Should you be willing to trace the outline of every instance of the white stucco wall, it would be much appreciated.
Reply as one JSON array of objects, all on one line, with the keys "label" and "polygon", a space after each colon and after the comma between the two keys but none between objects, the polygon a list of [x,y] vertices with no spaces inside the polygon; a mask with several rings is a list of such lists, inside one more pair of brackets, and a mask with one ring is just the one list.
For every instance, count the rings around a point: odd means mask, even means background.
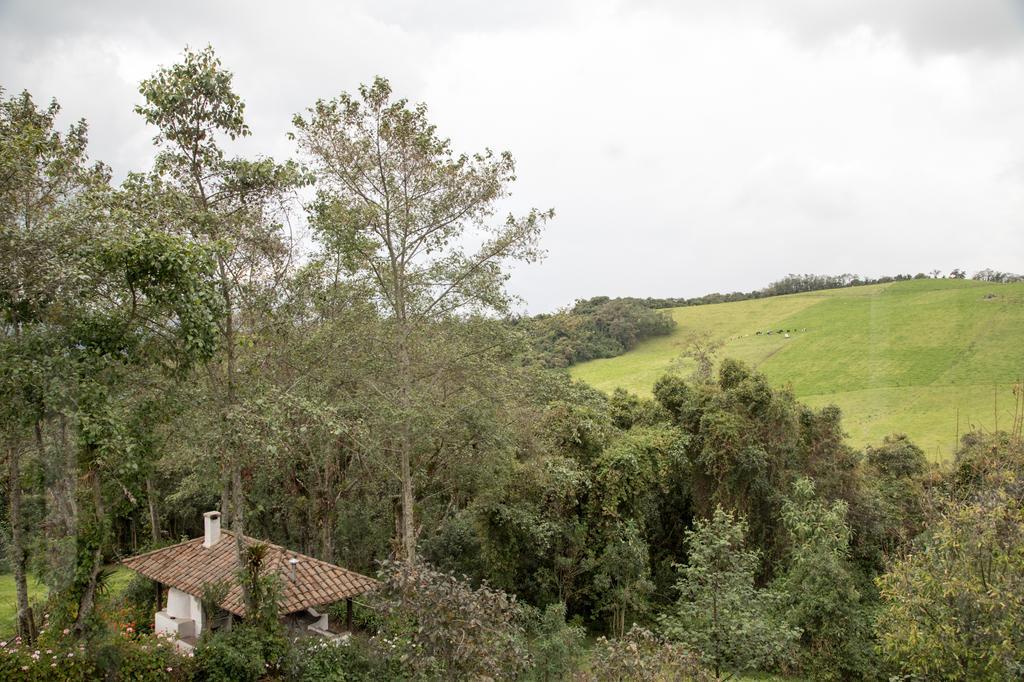
[{"label": "white stucco wall", "polygon": [[194,636],[199,636],[203,629],[203,619],[201,599],[186,593],[171,586],[168,590],[168,604],[166,609],[157,613],[155,619],[155,630],[159,633],[169,633],[179,637]]},{"label": "white stucco wall", "polygon": [[191,616],[195,623],[195,629],[197,638],[204,628],[201,599],[194,596],[189,595]]},{"label": "white stucco wall", "polygon": [[169,616],[178,619],[188,619],[192,618],[191,612],[190,595],[171,586],[168,591],[168,599],[167,612]]}]

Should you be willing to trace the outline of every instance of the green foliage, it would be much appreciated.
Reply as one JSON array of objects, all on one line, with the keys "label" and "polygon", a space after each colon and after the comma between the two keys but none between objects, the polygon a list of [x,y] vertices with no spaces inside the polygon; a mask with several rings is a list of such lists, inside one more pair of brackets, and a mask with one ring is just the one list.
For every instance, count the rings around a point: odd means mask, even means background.
[{"label": "green foliage", "polygon": [[508,215],[502,222],[492,218],[514,179],[514,161],[510,153],[456,154],[427,117],[427,106],[394,97],[388,80],[379,77],[355,95],[343,93],[333,100],[320,100],[303,115],[294,116],[295,140],[317,170],[318,189],[309,219],[322,251],[317,255],[335,282],[343,277],[358,284],[377,315],[378,342],[367,358],[366,392],[375,404],[365,415],[385,437],[378,452],[392,455],[377,464],[391,469],[401,488],[398,532],[403,557],[413,561],[417,552],[417,492],[422,474],[440,462],[444,469],[462,453],[449,446],[449,427],[453,422],[473,430],[504,389],[486,390],[498,374],[498,357],[507,361],[510,342],[507,326],[485,318],[488,313],[508,313],[511,298],[504,288],[506,265],[517,261],[532,262],[542,255],[538,243],[541,230],[554,212],[532,210],[522,216]]},{"label": "green foliage", "polygon": [[812,411],[798,403],[788,391],[771,388],[765,376],[732,359],[721,362],[717,382],[690,382],[668,375],[655,386],[656,397],[684,434],[685,458],[689,463],[688,487],[694,512],[710,517],[717,505],[736,510],[750,519],[750,540],[762,551],[765,561],[758,574],[770,574],[782,550],[780,528],[780,492],[798,475],[809,474],[823,482],[829,496],[856,496],[858,488],[856,477],[857,456],[842,441],[838,412],[831,410]]},{"label": "green foliage", "polygon": [[512,679],[531,666],[520,608],[515,598],[485,585],[475,589],[451,575],[438,572],[422,564],[386,563],[383,568],[384,585],[377,595],[377,607],[388,616],[373,640],[379,654],[389,660],[402,662],[417,674],[455,679],[468,679],[485,676],[497,679]]},{"label": "green foliage", "polygon": [[993,487],[1012,487],[1012,481],[1024,480],[1024,445],[1019,435],[1015,436],[1002,431],[990,434],[979,431],[973,431],[964,435],[945,484],[948,497],[954,500],[966,501],[981,495],[990,494]]},{"label": "green foliage", "polygon": [[178,653],[171,642],[164,638],[151,635],[109,635],[85,644],[64,635],[57,635],[51,630],[32,646],[12,643],[0,649],[0,678],[7,680],[43,681],[64,682],[68,680],[92,680],[96,679],[129,680],[140,682],[183,681],[192,679],[192,661]]},{"label": "green foliage", "polygon": [[687,435],[680,430],[669,425],[662,424],[654,427],[635,428],[623,435],[603,451],[593,464],[595,515],[611,520],[636,518],[641,520],[649,517],[660,495],[665,493],[672,472],[688,468],[685,448],[689,441]]},{"label": "green foliage", "polygon": [[564,603],[559,602],[548,605],[531,623],[529,630],[529,649],[533,665],[530,677],[544,682],[567,679],[576,668],[583,654],[585,637],[585,632],[581,626],[566,624],[566,607]]},{"label": "green foliage", "polygon": [[[319,238],[348,272],[370,278],[385,308],[400,320],[478,306],[503,309],[507,302],[497,265],[508,259],[529,261],[538,257],[537,240],[542,225],[553,213],[533,211],[523,218],[510,217],[502,224],[492,227],[484,225],[514,177],[514,161],[508,152],[496,155],[489,150],[470,156],[453,154],[450,141],[438,135],[435,126],[428,121],[426,105],[410,106],[406,99],[393,99],[389,81],[379,77],[370,86],[360,86],[358,97],[345,93],[332,100],[320,100],[307,113],[293,117],[299,147],[311,156],[319,171],[320,188],[312,221]],[[478,254],[467,254],[457,244],[462,235],[477,228],[486,240]],[[390,260],[395,253],[403,254],[399,261]],[[415,192],[401,191],[414,186]]]},{"label": "green foliage", "polygon": [[849,552],[850,530],[846,523],[847,506],[843,501],[836,501],[829,505],[816,498],[813,484],[809,479],[803,478],[795,482],[792,492],[782,505],[782,518],[791,546],[786,569],[774,585],[784,596],[782,604],[788,623],[800,632],[803,649],[802,666],[806,673],[816,679],[861,679],[875,677],[876,670],[869,612],[857,587],[858,577]]},{"label": "green foliage", "polygon": [[541,315],[517,321],[527,334],[531,346],[530,359],[546,367],[565,367],[592,359],[615,357],[631,349],[644,340],[669,334],[677,324],[670,316],[651,309],[633,300],[598,297],[585,301],[578,301],[573,308],[548,315]]},{"label": "green foliage", "polygon": [[495,586],[513,592],[530,603],[543,604],[559,601],[576,604],[581,597],[594,548],[588,546],[589,527],[582,508],[591,480],[585,469],[573,459],[551,457],[541,462],[526,462],[478,500],[474,506],[481,546],[481,556],[488,576]]},{"label": "green foliage", "polygon": [[[287,665],[288,643],[283,627],[278,619],[278,603],[279,586],[276,575],[265,570],[266,545],[254,544],[245,547],[242,566],[238,571],[238,579],[242,585],[246,601],[246,615],[243,624],[203,634],[195,650],[196,662],[200,679],[214,680],[256,680],[269,671],[276,671]],[[204,612],[208,613],[213,610],[208,600],[215,600],[224,593],[224,585],[210,584],[204,591]]]},{"label": "green foliage", "polygon": [[206,583],[203,584],[201,599],[201,605],[203,620],[204,623],[211,624],[215,621],[218,615],[222,611],[220,605],[224,602],[231,588],[231,583],[227,580],[220,580]]},{"label": "green foliage", "polygon": [[0,678],[15,681],[28,681],[63,682],[76,679],[80,680],[94,679],[101,674],[94,663],[86,654],[84,647],[76,647],[68,640],[59,648],[48,647],[40,642],[36,647],[14,645],[0,648]]},{"label": "green foliage", "polygon": [[197,679],[212,682],[254,682],[267,674],[270,663],[264,656],[264,633],[253,627],[243,625],[234,627],[229,630],[220,630],[201,639],[194,651]]},{"label": "green foliage", "polygon": [[1024,676],[1024,623],[1020,617],[1024,609],[1024,514],[1020,498],[997,489],[985,498],[955,506],[943,513],[913,551],[895,562],[891,570],[878,579],[883,605],[876,625],[883,655],[899,670],[923,679],[1006,680]]},{"label": "green foliage", "polygon": [[409,673],[403,666],[378,655],[367,640],[360,636],[354,636],[346,641],[336,641],[315,637],[298,638],[290,648],[287,666],[284,671],[285,678],[297,682],[375,682],[380,680],[403,679]]},{"label": "green foliage", "polygon": [[114,272],[123,273],[124,283],[128,290],[132,312],[153,316],[153,307],[160,306],[172,312],[176,321],[171,331],[178,344],[174,357],[174,369],[184,373],[191,365],[211,358],[217,346],[216,322],[221,312],[221,303],[212,284],[214,280],[215,261],[207,249],[172,235],[149,230],[129,232],[118,240],[110,240],[100,254],[103,263]]},{"label": "green foliage", "polygon": [[904,434],[894,434],[885,436],[882,447],[868,447],[866,451],[867,461],[883,475],[890,478],[909,478],[923,474],[927,468],[928,464],[923,451]]},{"label": "green foliage", "polygon": [[626,430],[636,426],[650,426],[669,420],[669,415],[659,402],[649,399],[643,399],[622,389],[615,389],[609,399],[608,408],[613,423],[618,429]]},{"label": "green foliage", "polygon": [[696,656],[684,645],[670,642],[646,629],[634,625],[625,636],[612,639],[600,637],[593,648],[587,669],[572,678],[584,682],[631,682],[635,681],[654,682],[701,682],[715,678],[701,664]]},{"label": "green foliage", "polygon": [[863,499],[859,505],[851,507],[851,519],[856,515],[859,528],[856,550],[860,555],[861,562],[875,570],[882,571],[886,566],[886,557],[901,556],[915,539],[925,529],[928,522],[927,509],[936,502],[929,495],[929,488],[935,486],[937,472],[927,464],[920,450],[903,435],[897,434],[885,439],[882,446],[867,450],[868,466],[865,471]]},{"label": "green foliage", "polygon": [[96,660],[97,666],[104,672],[107,679],[128,680],[135,682],[161,682],[165,680],[193,680],[193,660],[178,653],[173,642],[165,637],[150,635],[134,635],[129,637],[122,636],[92,644],[88,651]]},{"label": "green foliage", "polygon": [[479,530],[474,513],[470,510],[463,510],[444,521],[435,533],[422,542],[421,550],[425,559],[432,565],[443,571],[459,575],[477,577],[485,574]]},{"label": "green foliage", "polygon": [[720,676],[723,670],[753,670],[786,664],[792,656],[792,644],[801,631],[784,623],[779,613],[782,598],[777,592],[755,588],[755,576],[760,560],[759,551],[744,549],[745,522],[719,507],[710,520],[698,520],[686,534],[689,551],[689,563],[679,568],[678,601],[661,619],[662,627],[667,636],[686,645]]},{"label": "green foliage", "polygon": [[[210,46],[198,52],[187,50],[183,62],[161,71],[155,77],[143,81],[139,89],[148,105],[136,107],[136,112],[142,114],[146,122],[161,129],[156,142],[170,142],[185,148],[198,148],[205,154],[196,161],[201,163],[221,158],[212,133],[222,131],[233,138],[251,133],[244,121],[244,104],[231,88],[232,75],[221,68],[221,63]],[[209,106],[196,112],[188,112],[187,108],[197,102],[206,102]]]},{"label": "green foliage", "polygon": [[[238,578],[246,598],[246,611],[245,620],[255,628],[271,635],[279,634],[280,626],[278,615],[278,599],[280,592],[280,586],[277,574],[268,571],[265,562],[268,549],[268,545],[256,543],[245,547],[241,567],[238,572]],[[210,591],[216,591],[216,587],[212,586]]]},{"label": "green foliage", "polygon": [[624,635],[627,615],[643,616],[648,608],[648,598],[655,587],[650,580],[649,549],[635,524],[629,522],[616,529],[615,537],[608,540],[593,562],[593,589],[595,593],[598,610],[608,614],[611,632],[618,637]]},{"label": "green foliage", "polygon": [[609,416],[600,400],[555,400],[544,407],[543,426],[554,446],[584,463],[589,462],[608,445],[614,434],[614,427]]},{"label": "green foliage", "polygon": [[140,574],[132,573],[130,580],[110,606],[115,608],[120,607],[119,617],[123,622],[132,623],[135,631],[150,631],[153,625],[154,614],[157,610],[156,583]]}]

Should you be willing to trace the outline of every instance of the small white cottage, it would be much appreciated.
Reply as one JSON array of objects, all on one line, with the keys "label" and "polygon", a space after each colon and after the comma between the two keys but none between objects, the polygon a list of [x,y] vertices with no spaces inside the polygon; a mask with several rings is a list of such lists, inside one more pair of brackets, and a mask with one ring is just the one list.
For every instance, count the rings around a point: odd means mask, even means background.
[{"label": "small white cottage", "polygon": [[[217,627],[217,623],[205,623],[201,602],[205,585],[225,581],[231,586],[219,607],[228,613],[244,617],[245,611],[241,588],[235,579],[238,566],[233,533],[220,528],[220,512],[204,513],[205,536],[126,559],[122,564],[157,582],[161,595],[166,585],[166,603],[161,599],[161,608],[155,615],[155,632],[174,635],[180,648],[190,649],[204,630]],[[281,587],[279,602],[280,614],[289,626],[328,636],[339,633],[342,628],[328,622],[328,615],[317,608],[346,599],[348,607],[345,630],[351,629],[352,598],[370,591],[379,584],[374,579],[276,545],[243,536],[246,545],[263,544],[268,548],[264,564],[266,570],[278,574]]]}]

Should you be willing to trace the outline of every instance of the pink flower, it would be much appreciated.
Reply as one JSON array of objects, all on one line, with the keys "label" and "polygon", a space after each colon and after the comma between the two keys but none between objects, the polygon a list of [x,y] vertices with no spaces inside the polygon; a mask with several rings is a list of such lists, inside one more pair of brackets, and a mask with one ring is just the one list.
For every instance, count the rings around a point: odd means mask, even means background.
[{"label": "pink flower", "polygon": [[172,672],[173,670],[173,668],[169,666],[166,669],[167,672]]},{"label": "pink flower", "polygon": [[70,633],[70,629],[69,628],[65,628],[64,630],[63,628],[62,634],[67,635]]}]

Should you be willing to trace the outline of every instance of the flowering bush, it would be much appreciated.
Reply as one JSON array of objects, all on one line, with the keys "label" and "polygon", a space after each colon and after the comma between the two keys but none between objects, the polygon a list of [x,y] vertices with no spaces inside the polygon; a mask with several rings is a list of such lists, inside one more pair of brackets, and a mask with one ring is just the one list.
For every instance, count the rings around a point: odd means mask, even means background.
[{"label": "flowering bush", "polygon": [[400,663],[377,656],[369,642],[363,637],[354,636],[345,641],[336,641],[315,637],[300,637],[295,640],[291,649],[285,674],[286,679],[298,682],[357,682],[408,678]]},{"label": "flowering bush", "polygon": [[37,682],[96,679],[101,676],[93,662],[87,657],[83,646],[59,646],[53,643],[45,644],[41,642],[33,646],[23,646],[20,641],[16,640],[11,644],[0,649],[0,680],[29,680]]},{"label": "flowering bush", "polygon": [[128,583],[122,592],[111,600],[111,604],[104,611],[104,619],[117,631],[130,638],[143,634],[153,633],[154,617],[156,607],[154,582],[140,575],[136,574]]},{"label": "flowering bush", "polygon": [[156,682],[166,680],[192,680],[194,666],[190,656],[180,654],[174,646],[173,637],[162,635],[131,634],[127,636],[122,633],[121,637],[98,647],[97,656],[99,665],[119,679],[137,682]]},{"label": "flowering bush", "polygon": [[178,653],[169,639],[151,635],[127,638],[122,636],[93,640],[88,646],[71,638],[69,629],[62,632],[43,632],[38,642],[32,646],[25,646],[17,639],[5,647],[0,648],[0,679],[39,682],[100,679],[109,678],[142,682],[192,679],[192,666],[189,658]]}]

